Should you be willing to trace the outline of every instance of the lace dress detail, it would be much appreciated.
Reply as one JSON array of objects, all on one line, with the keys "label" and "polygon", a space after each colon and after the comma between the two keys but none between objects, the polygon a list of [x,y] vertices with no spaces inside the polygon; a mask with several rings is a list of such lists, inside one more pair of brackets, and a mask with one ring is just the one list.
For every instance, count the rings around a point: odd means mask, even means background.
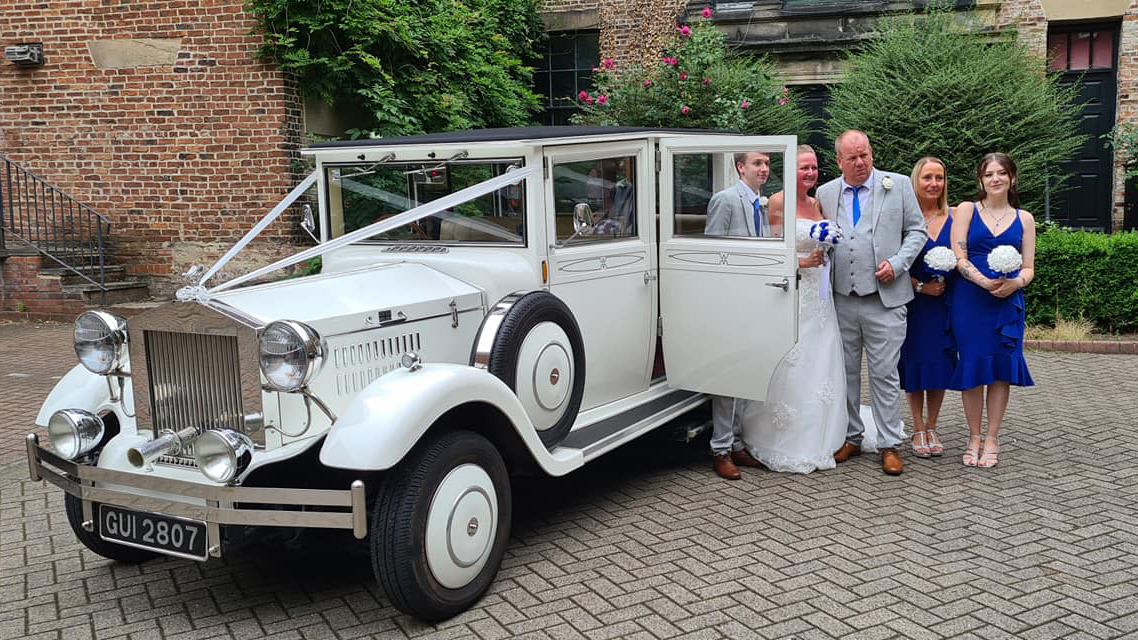
[{"label": "lace dress detail", "polygon": [[[844,442],[847,426],[844,363],[830,285],[829,265],[815,268],[800,269],[799,301],[799,341],[781,361],[771,378],[765,403],[749,403],[743,426],[743,438],[747,447],[755,457],[772,470],[803,473],[834,467],[832,454]],[[807,257],[818,245],[808,236],[813,221],[798,219],[795,226],[797,257]]]}]

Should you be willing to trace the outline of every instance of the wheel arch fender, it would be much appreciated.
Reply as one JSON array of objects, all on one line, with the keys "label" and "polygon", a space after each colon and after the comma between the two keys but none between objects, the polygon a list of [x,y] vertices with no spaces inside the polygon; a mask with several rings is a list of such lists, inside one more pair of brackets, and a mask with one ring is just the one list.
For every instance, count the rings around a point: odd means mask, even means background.
[{"label": "wheel arch fender", "polygon": [[[484,433],[492,442],[501,443],[510,436],[492,433],[496,429],[512,429],[531,459],[544,471],[552,475],[562,475],[584,464],[579,450],[548,451],[542,443],[521,404],[506,384],[490,373],[469,366],[445,363],[427,363],[416,370],[398,369],[378,378],[356,395],[331,427],[320,451],[320,462],[331,467],[362,470],[387,470],[398,464],[429,430],[463,424],[463,406],[469,406],[471,419],[486,418],[487,412],[498,417],[493,423],[470,424],[463,427]],[[511,447],[503,455],[517,455],[516,447]]]},{"label": "wheel arch fender", "polygon": [[[57,411],[63,409],[81,409],[96,413],[102,408],[112,403],[109,382],[105,376],[93,373],[81,365],[76,365],[59,380],[41,406],[35,421],[38,426],[46,427],[52,415]],[[134,406],[130,384],[123,385],[124,401],[128,406]]]}]

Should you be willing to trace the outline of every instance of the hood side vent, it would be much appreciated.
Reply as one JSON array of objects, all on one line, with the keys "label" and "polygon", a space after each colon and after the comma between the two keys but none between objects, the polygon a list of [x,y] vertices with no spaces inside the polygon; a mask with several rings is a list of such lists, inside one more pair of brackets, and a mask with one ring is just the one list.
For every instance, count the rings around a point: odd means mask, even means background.
[{"label": "hood side vent", "polygon": [[408,351],[421,351],[420,333],[416,332],[404,334],[375,339],[339,346],[332,349],[332,363],[336,373],[336,393],[342,397],[352,397],[377,378],[399,367],[401,356]]}]

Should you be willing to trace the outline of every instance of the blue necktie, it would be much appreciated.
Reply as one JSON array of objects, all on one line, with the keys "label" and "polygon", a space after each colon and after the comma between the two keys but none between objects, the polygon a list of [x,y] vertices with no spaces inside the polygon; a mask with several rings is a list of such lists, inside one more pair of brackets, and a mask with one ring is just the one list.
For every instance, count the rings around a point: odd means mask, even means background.
[{"label": "blue necktie", "polygon": [[760,198],[756,198],[753,202],[753,211],[756,234],[757,237],[763,237],[762,222],[762,212]]},{"label": "blue necktie", "polygon": [[859,187],[847,187],[847,190],[852,191],[852,215],[853,225],[856,227],[861,215],[859,199],[859,193],[862,187],[858,186]]}]

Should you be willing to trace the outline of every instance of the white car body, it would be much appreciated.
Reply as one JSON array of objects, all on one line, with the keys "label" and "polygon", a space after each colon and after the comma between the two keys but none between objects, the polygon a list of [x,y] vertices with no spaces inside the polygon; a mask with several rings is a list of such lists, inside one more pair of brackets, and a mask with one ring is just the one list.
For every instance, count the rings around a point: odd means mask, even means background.
[{"label": "white car body", "polygon": [[[448,429],[474,433],[500,450],[514,472],[528,467],[558,477],[706,403],[706,392],[761,400],[774,367],[796,339],[797,294],[793,232],[789,238],[717,238],[678,229],[683,220],[675,172],[692,158],[706,177],[695,200],[735,184],[731,153],[761,151],[779,159],[795,157],[796,138],[640,130],[555,127],[436,135],[392,140],[326,143],[303,151],[314,163],[322,247],[320,274],[236,288],[222,285],[129,319],[129,355],[118,374],[98,375],[79,365],[64,377],[48,397],[36,421],[43,428],[59,410],[85,410],[118,428],[92,451],[67,462],[28,437],[31,476],[51,480],[77,499],[75,520],[101,550],[107,541],[196,559],[221,555],[227,526],[283,526],[349,528],[359,537],[376,534],[378,493],[396,499],[385,473],[401,465],[427,473],[416,452]],[[410,515],[399,526],[423,526],[427,560],[441,600],[428,600],[379,558],[376,573],[397,606],[428,619],[443,618],[469,605],[494,576],[505,494],[492,462],[459,464],[436,484],[434,502],[451,493],[456,506],[445,522],[467,517],[465,530],[433,525],[434,505],[421,525]],[[509,201],[511,215],[456,216],[459,206],[405,228],[411,233],[434,233],[418,241],[361,241],[334,246],[357,212],[348,201],[402,210],[425,204],[417,195],[499,159],[511,169],[534,168],[518,189],[478,197],[497,214]],[[213,482],[196,468],[186,446],[138,466],[130,457],[159,434],[186,428],[232,430],[252,442],[252,455],[231,482]],[[301,322],[319,335],[323,361],[301,393],[273,390],[258,367],[257,339],[271,322]],[[207,533],[206,554],[108,538],[97,504],[202,523]],[[585,188],[600,193],[598,205],[616,211],[616,189],[635,190],[622,231],[599,235],[604,220],[567,232],[564,204]],[[264,486],[276,465],[302,461],[328,482]],[[572,319],[535,320],[510,342],[502,335],[524,302],[535,314],[548,313],[554,297]],[[794,220],[795,163],[790,160],[774,178],[787,187],[785,219]],[[390,184],[405,174],[408,193],[399,196],[376,186],[382,171]],[[493,349],[506,350],[516,362],[506,377],[488,360],[505,358]],[[486,235],[486,241],[448,240],[448,234]],[[578,169],[595,162],[599,180]],[[276,505],[275,510],[246,508],[254,502]]]}]

